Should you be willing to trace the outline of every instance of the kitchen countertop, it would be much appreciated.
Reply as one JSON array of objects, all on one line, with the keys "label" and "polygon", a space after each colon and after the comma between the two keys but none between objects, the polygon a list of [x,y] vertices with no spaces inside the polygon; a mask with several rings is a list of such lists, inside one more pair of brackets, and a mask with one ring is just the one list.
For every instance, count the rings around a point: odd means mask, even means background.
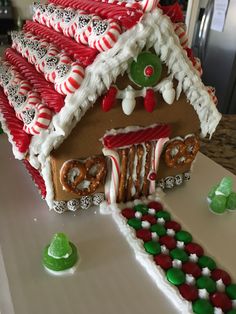
[{"label": "kitchen countertop", "polygon": [[223,115],[221,120],[216,130],[211,139],[212,140],[206,139],[201,139],[201,147],[200,151],[207,156],[228,170],[235,174],[236,174],[236,115]]}]

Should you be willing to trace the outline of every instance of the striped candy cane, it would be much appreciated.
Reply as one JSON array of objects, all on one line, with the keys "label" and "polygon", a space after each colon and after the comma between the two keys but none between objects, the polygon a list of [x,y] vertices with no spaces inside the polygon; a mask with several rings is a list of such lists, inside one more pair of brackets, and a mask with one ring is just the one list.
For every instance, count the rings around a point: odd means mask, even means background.
[{"label": "striped candy cane", "polygon": [[105,184],[105,192],[106,198],[108,201],[108,203],[116,203],[118,192],[119,185],[120,171],[120,159],[119,155],[116,151],[109,149],[103,148],[103,152],[104,156],[108,156],[111,161],[112,165],[110,171],[110,172],[107,177],[108,178]]}]

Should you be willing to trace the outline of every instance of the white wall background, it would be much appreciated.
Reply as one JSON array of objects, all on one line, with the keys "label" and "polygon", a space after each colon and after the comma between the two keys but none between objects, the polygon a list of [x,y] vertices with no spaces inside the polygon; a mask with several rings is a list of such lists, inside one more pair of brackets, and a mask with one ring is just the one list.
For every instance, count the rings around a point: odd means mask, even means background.
[{"label": "white wall background", "polygon": [[[31,8],[30,10],[32,3],[33,5],[34,0],[11,0],[12,6],[14,7],[16,15],[16,19],[18,16],[22,19],[27,19],[31,18]],[[40,0],[40,3],[44,3],[47,1],[45,0]]]}]

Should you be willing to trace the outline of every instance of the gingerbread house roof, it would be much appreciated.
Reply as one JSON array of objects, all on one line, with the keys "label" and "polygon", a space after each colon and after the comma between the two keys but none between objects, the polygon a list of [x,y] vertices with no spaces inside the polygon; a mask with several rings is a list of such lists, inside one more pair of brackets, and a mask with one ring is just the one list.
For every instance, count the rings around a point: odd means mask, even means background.
[{"label": "gingerbread house roof", "polygon": [[[27,155],[30,162],[35,168],[39,169],[41,164],[45,164],[50,152],[61,144],[90,107],[94,104],[97,98],[107,90],[119,75],[127,71],[130,61],[136,58],[141,51],[152,47],[163,63],[167,65],[170,76],[156,87],[162,92],[174,78],[179,82],[175,93],[177,99],[183,90],[189,102],[194,108],[199,117],[202,132],[202,136],[212,135],[221,117],[216,108],[214,93],[201,82],[201,67],[198,59],[193,57],[187,46],[187,38],[182,24],[175,21],[176,14],[170,19],[162,10],[156,0],[144,0],[140,2],[121,2],[114,0],[51,0],[45,5],[34,5],[33,21],[27,21],[22,31],[12,33],[12,48],[7,49],[0,66],[0,118],[4,131],[8,134],[9,140],[12,144],[15,157],[22,160]],[[164,92],[167,103],[173,97],[173,93]]]}]

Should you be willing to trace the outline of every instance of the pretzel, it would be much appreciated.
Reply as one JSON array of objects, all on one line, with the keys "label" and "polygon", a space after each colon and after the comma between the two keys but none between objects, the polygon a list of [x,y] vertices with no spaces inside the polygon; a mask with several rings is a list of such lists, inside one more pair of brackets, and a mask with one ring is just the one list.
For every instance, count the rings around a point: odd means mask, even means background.
[{"label": "pretzel", "polygon": [[[60,174],[60,181],[63,186],[68,192],[72,192],[75,190],[76,190],[78,184],[79,184],[83,181],[85,177],[86,171],[84,164],[76,160],[70,160],[63,164]],[[72,181],[69,177],[70,172],[74,169],[78,169],[78,171],[74,177],[73,176]]]},{"label": "pretzel", "polygon": [[125,200],[125,189],[126,177],[128,161],[128,149],[124,149],[126,148],[119,150],[120,157],[121,163],[121,167],[120,180],[118,192],[118,202],[124,202]]},{"label": "pretzel", "polygon": [[184,143],[186,147],[186,157],[185,164],[191,163],[194,159],[198,151],[199,151],[200,145],[198,138],[194,136],[188,136],[184,141]]},{"label": "pretzel", "polygon": [[[93,193],[102,182],[106,174],[106,162],[103,156],[97,157],[91,157],[83,163],[79,161],[75,160],[70,160],[63,164],[60,175],[60,181],[63,186],[68,192],[72,192],[80,196],[86,196]],[[78,169],[79,171],[75,175],[72,181],[69,176],[72,169]],[[83,188],[79,188],[78,185],[84,181],[88,181],[89,183],[88,187]],[[95,173],[91,173],[91,169],[95,166],[99,166]]]},{"label": "pretzel", "polygon": [[168,166],[172,168],[177,168],[178,166],[185,165],[191,163],[194,159],[200,147],[199,140],[194,136],[189,136],[183,140],[177,140],[179,139],[174,140],[168,144],[165,153],[165,161],[167,165]]},{"label": "pretzel", "polygon": [[185,153],[186,147],[183,141],[181,140],[174,140],[168,144],[165,153],[165,161],[168,167],[175,168],[179,166],[180,164],[184,164],[185,162]]}]

